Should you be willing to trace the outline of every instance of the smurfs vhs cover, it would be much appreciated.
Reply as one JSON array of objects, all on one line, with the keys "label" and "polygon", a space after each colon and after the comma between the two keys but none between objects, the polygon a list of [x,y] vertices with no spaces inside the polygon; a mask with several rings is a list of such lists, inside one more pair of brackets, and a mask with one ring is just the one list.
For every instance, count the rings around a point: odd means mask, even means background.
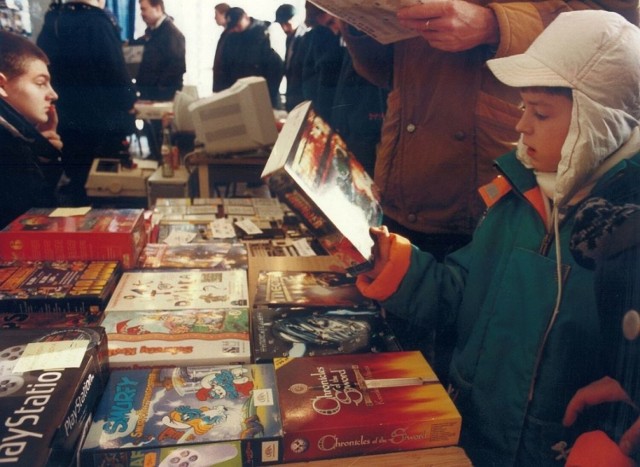
[{"label": "smurfs vhs cover", "polygon": [[[230,465],[262,465],[281,461],[282,428],[273,365],[246,365],[153,368],[142,370],[117,370],[112,372],[107,388],[97,410],[82,450],[82,465],[131,465],[132,461],[143,459],[145,465],[158,465],[171,456],[177,446],[182,446],[198,455],[215,443],[240,441],[237,457],[242,462]],[[230,446],[219,450],[224,459],[229,461],[233,450]]]}]

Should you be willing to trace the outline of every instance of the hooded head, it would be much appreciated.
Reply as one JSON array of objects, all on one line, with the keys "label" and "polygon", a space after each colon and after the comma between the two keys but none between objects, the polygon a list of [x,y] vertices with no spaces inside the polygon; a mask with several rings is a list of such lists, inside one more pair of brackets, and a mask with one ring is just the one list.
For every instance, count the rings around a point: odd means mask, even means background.
[{"label": "hooded head", "polygon": [[[640,120],[640,29],[614,12],[587,10],[561,13],[522,54],[487,61],[487,65],[498,79],[509,86],[522,88],[533,87],[565,87],[572,90],[573,106],[569,131],[561,151],[561,157],[555,177],[555,191],[552,196],[556,207],[565,204],[582,188],[596,177],[599,168],[631,138]],[[518,148],[518,158],[528,166],[526,151],[521,138]]]}]

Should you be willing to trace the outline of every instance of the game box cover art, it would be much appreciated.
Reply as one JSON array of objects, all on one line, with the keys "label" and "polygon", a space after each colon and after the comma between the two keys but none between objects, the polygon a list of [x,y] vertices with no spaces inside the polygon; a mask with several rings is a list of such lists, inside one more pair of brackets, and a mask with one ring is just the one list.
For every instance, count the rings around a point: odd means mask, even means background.
[{"label": "game box cover art", "polygon": [[454,445],[458,442],[462,418],[420,351],[406,352],[368,353],[274,359],[283,420],[284,440],[284,462],[307,461],[325,458],[343,457]]},{"label": "game box cover art", "polygon": [[[281,461],[282,426],[273,366],[248,364],[188,367],[156,368],[141,370],[114,370],[95,414],[81,453],[82,465],[100,465],[115,454],[126,457],[134,454],[151,453],[160,461],[159,449],[176,446],[199,452],[220,442],[239,441],[244,465],[262,465]],[[122,464],[129,465],[130,457]]]},{"label": "game box cover art", "polygon": [[373,301],[365,297],[360,293],[355,285],[355,278],[344,273],[324,271],[260,271],[256,285],[256,292],[254,298],[254,306],[278,306],[282,305],[301,306],[369,308],[375,308]]},{"label": "game box cover art", "polygon": [[338,308],[290,307],[259,307],[252,310],[252,349],[255,362],[269,362],[278,357],[294,357],[351,353],[400,351],[401,348],[394,333],[377,309],[369,310]]},{"label": "game box cover art", "polygon": [[1,331],[2,338],[0,346],[0,465],[40,466],[49,465],[70,466],[80,446],[82,438],[93,411],[105,387],[109,372],[106,348],[106,336],[102,328],[40,329],[5,329]]},{"label": "game box cover art", "polygon": [[138,257],[147,240],[142,209],[92,209],[84,215],[57,217],[51,215],[55,209],[32,208],[0,230],[0,257],[5,259],[34,261],[43,260],[116,260],[121,262],[124,269],[130,269],[136,266]]},{"label": "game box cover art", "polygon": [[101,324],[106,330],[108,337],[110,362],[112,368],[128,368],[158,366],[187,366],[236,363],[249,363],[251,358],[249,327],[249,313],[247,308],[217,309],[157,311],[114,311],[107,314]]},{"label": "game box cover art", "polygon": [[150,243],[163,243],[171,236],[180,233],[192,234],[192,239],[187,243],[192,244],[209,243],[215,240],[211,224],[214,218],[210,220],[170,220],[165,217],[160,220],[153,228],[150,235]]},{"label": "game box cover art", "polygon": [[374,242],[369,235],[369,227],[379,226],[382,220],[382,211],[378,190],[371,178],[347,147],[343,139],[313,110],[308,100],[291,111],[274,147],[262,173],[262,177],[285,204],[300,217],[326,250],[340,260],[348,272],[355,274],[371,268],[371,250]]},{"label": "game box cover art", "polygon": [[248,304],[248,287],[246,270],[240,269],[231,270],[193,269],[161,270],[150,269],[125,272],[118,283],[105,310],[106,315],[112,311],[205,309],[218,308],[246,308]]},{"label": "game box cover art", "polygon": [[[90,324],[99,321],[122,273],[121,265],[116,261],[12,261],[8,262],[0,262],[0,313],[49,313],[59,315],[66,315],[69,324]],[[84,319],[77,320],[77,314],[84,315]],[[47,320],[40,320],[44,326]]]},{"label": "game box cover art", "polygon": [[145,269],[168,268],[166,269],[196,268],[222,270],[237,269],[247,269],[247,250],[244,244],[240,242],[220,241],[212,241],[205,243],[192,243],[177,245],[169,245],[162,243],[147,243],[139,259],[139,267]]}]

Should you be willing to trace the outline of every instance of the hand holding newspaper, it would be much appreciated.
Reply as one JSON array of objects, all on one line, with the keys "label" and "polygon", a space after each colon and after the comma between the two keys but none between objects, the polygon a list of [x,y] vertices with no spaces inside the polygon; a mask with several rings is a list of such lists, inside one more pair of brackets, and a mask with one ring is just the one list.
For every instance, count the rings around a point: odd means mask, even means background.
[{"label": "hand holding newspaper", "polygon": [[416,32],[402,27],[396,17],[397,10],[405,7],[423,3],[423,0],[309,0],[315,5],[365,33],[383,44],[387,44],[417,36]]}]

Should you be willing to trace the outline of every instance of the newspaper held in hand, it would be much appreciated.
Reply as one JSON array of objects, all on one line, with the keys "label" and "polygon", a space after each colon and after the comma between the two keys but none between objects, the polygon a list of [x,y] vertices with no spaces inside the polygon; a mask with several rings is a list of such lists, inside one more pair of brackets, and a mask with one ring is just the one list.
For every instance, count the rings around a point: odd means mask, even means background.
[{"label": "newspaper held in hand", "polygon": [[261,176],[284,203],[299,216],[326,251],[337,258],[349,274],[358,274],[371,268],[371,249],[374,243],[369,234],[369,227],[381,225],[382,215],[378,191],[371,178],[347,147],[343,139],[313,110],[310,101],[305,101],[291,111],[266,164]]},{"label": "newspaper held in hand", "polygon": [[418,4],[424,3],[423,0],[310,0],[313,4],[360,30],[383,44],[387,44],[418,36],[416,32],[405,28],[401,26],[396,16],[398,9]]}]

